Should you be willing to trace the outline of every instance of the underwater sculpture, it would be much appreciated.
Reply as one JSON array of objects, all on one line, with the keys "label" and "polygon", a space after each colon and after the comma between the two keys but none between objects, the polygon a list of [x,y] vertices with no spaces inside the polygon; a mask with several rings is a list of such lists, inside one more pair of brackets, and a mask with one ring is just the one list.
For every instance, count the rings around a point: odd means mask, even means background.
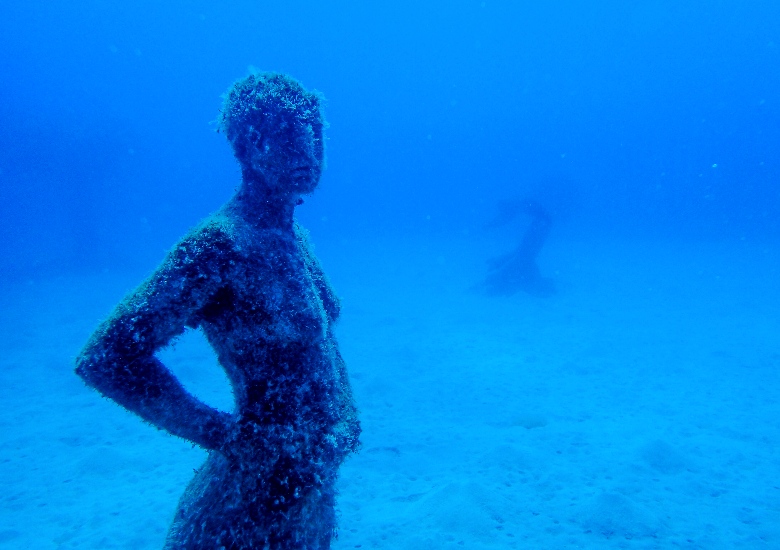
[{"label": "underwater sculpture", "polygon": [[[129,295],[95,332],[78,358],[76,372],[87,384],[154,425],[211,451],[182,497],[166,540],[166,548],[209,549],[327,549],[336,530],[335,485],[338,468],[346,455],[357,450],[360,427],[345,366],[332,330],[341,306],[308,243],[305,231],[293,220],[294,207],[317,186],[324,164],[322,99],[286,75],[259,72],[237,82],[226,95],[219,127],[226,134],[241,168],[242,182],[234,197],[181,240],[147,281]],[[201,328],[232,384],[236,407],[234,414],[213,409],[190,394],[154,354],[188,328]]]},{"label": "underwater sculpture", "polygon": [[536,296],[549,296],[555,293],[555,287],[552,279],[541,276],[536,260],[549,234],[552,220],[546,209],[539,203],[531,199],[525,199],[505,210],[499,220],[490,225],[503,225],[520,213],[529,215],[532,221],[527,228],[519,245],[513,252],[490,260],[488,273],[485,279],[477,288],[485,293],[493,295],[510,295],[522,290]]}]

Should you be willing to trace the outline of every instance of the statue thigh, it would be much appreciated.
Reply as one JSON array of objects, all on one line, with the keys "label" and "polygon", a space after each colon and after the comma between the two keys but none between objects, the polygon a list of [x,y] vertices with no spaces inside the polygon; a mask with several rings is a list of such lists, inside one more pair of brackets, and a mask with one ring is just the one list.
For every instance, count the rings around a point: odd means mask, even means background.
[{"label": "statue thigh", "polygon": [[277,524],[272,531],[259,515],[263,515],[263,510],[256,506],[247,506],[247,488],[240,475],[220,453],[212,452],[203,466],[198,470],[179,501],[175,516],[167,535],[165,550],[192,550],[224,548],[230,550],[267,548],[271,550],[292,549],[329,550],[335,527],[334,491],[335,479],[329,480],[316,491],[312,491],[284,513],[285,520],[282,525]]}]

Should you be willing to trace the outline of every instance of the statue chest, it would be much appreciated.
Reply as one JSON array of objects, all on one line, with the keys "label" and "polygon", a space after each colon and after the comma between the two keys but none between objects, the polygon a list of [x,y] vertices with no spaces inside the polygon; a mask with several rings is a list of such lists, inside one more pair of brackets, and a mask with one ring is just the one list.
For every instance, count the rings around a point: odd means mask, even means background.
[{"label": "statue chest", "polygon": [[310,345],[326,338],[328,322],[320,290],[303,258],[293,250],[270,251],[238,258],[234,263],[230,279],[211,298],[201,311],[203,325],[211,325],[209,332],[219,333],[243,348],[259,345],[304,343]]}]

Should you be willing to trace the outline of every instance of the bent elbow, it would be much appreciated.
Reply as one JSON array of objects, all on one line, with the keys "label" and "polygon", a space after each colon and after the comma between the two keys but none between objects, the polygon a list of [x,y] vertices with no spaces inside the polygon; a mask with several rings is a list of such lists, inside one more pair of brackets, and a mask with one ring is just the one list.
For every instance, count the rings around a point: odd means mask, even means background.
[{"label": "bent elbow", "polygon": [[80,377],[85,384],[90,387],[96,389],[101,390],[106,377],[106,371],[108,370],[105,353],[101,353],[92,346],[88,345],[80,354],[76,359],[74,371],[76,375]]},{"label": "bent elbow", "polygon": [[94,363],[89,361],[83,356],[78,357],[76,361],[74,371],[77,376],[81,378],[84,383],[88,386],[94,388],[96,387],[95,378],[96,370]]}]

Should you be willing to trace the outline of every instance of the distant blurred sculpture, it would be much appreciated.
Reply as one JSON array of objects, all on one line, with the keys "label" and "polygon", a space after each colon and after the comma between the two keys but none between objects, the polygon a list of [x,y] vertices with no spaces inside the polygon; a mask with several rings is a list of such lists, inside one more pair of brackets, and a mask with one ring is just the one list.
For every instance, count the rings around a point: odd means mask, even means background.
[{"label": "distant blurred sculpture", "polygon": [[[233,199],[184,237],[151,276],[124,300],[93,335],[78,358],[76,372],[90,386],[152,424],[207,449],[210,455],[183,495],[167,537],[166,549],[328,549],[336,528],[335,489],[336,473],[345,456],[358,450],[360,427],[346,370],[333,331],[341,306],[309,245],[306,232],[293,220],[294,207],[317,186],[324,164],[322,98],[286,75],[259,72],[235,83],[226,96],[219,126],[230,142],[242,172],[242,182]],[[236,407],[233,414],[217,411],[191,395],[154,355],[188,328],[201,328],[232,384]]]},{"label": "distant blurred sculpture", "polygon": [[477,288],[489,295],[511,295],[521,290],[532,295],[545,297],[555,293],[555,287],[552,279],[542,276],[537,264],[537,257],[549,235],[552,219],[546,209],[539,203],[531,199],[526,199],[519,202],[505,204],[501,213],[490,225],[495,226],[503,226],[520,214],[525,214],[531,218],[530,224],[527,228],[518,247],[510,253],[490,260],[488,275]]}]

